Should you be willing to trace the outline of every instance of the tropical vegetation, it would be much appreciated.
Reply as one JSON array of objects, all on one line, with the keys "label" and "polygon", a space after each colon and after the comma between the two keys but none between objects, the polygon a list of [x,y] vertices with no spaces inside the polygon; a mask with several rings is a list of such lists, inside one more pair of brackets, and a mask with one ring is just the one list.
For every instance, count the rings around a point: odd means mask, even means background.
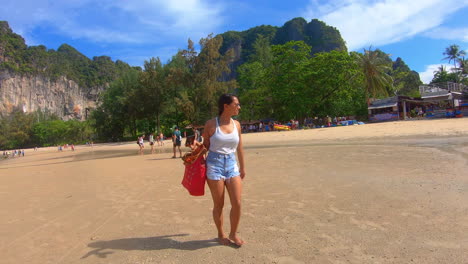
[{"label": "tropical vegetation", "polygon": [[[400,57],[393,61],[389,55],[378,49],[365,49],[361,52],[348,52],[337,30],[316,19],[308,23],[300,17],[286,23],[283,27],[261,26],[242,32],[231,31],[216,36],[210,35],[198,42],[200,50],[195,50],[195,43],[189,40],[186,48],[180,50],[168,61],[164,63],[156,56],[145,61],[143,67],[131,67],[121,61],[113,62],[107,57],[95,57],[92,61],[65,43],[57,51],[47,50],[43,47],[23,47],[18,35],[9,34],[9,40],[1,34],[3,45],[7,47],[3,55],[16,58],[2,61],[2,69],[25,74],[43,74],[52,78],[64,75],[87,87],[98,85],[108,86],[99,98],[98,107],[91,113],[90,118],[78,128],[76,121],[62,121],[52,116],[37,118],[41,113],[28,114],[17,111],[0,118],[0,148],[77,143],[91,140],[98,141],[117,141],[133,139],[138,135],[156,132],[170,135],[173,126],[203,125],[206,120],[218,114],[216,100],[220,94],[228,92],[238,95],[242,105],[239,119],[243,121],[268,119],[282,121],[319,116],[356,116],[362,119],[367,118],[367,105],[371,99],[397,95],[419,96],[418,88],[422,83],[417,72],[412,71]],[[25,56],[28,52],[34,55]]]}]

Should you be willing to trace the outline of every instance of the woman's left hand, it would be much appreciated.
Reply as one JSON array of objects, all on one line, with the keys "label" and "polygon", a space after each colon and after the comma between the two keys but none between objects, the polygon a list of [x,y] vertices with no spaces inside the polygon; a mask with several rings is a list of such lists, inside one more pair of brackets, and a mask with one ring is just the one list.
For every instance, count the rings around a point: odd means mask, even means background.
[{"label": "woman's left hand", "polygon": [[240,174],[241,179],[244,179],[246,175],[245,171],[243,169],[242,171],[241,169]]}]

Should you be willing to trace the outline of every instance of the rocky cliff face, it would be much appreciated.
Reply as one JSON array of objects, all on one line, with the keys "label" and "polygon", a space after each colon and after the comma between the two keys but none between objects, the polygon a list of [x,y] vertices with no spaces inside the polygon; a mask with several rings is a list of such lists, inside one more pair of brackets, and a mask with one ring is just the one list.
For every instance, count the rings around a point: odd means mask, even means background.
[{"label": "rocky cliff face", "polygon": [[19,108],[26,112],[33,112],[37,110],[46,111],[53,113],[65,120],[74,119],[85,120],[89,114],[91,109],[95,108],[98,95],[105,87],[89,89],[80,87],[76,82],[69,80],[64,77],[60,77],[55,82],[46,77],[38,75],[30,76],[17,74],[6,71],[0,71],[0,113],[9,113],[15,108]]}]

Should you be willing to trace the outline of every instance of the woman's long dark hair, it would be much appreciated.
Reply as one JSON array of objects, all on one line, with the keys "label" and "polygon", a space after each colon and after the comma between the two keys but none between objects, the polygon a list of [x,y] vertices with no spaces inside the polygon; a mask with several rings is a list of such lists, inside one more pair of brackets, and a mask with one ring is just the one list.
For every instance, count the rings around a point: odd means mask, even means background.
[{"label": "woman's long dark hair", "polygon": [[219,97],[218,101],[218,105],[219,115],[220,117],[224,110],[224,104],[228,104],[228,105],[232,103],[234,98],[237,98],[237,96],[233,94],[223,94]]}]

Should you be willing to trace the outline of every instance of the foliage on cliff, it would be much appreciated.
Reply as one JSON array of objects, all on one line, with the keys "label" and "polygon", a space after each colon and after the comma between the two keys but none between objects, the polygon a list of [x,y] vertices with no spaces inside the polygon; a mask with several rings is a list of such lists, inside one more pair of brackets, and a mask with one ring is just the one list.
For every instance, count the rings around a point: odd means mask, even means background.
[{"label": "foliage on cliff", "polygon": [[68,79],[73,80],[83,87],[94,87],[103,85],[114,80],[119,76],[133,68],[126,63],[119,60],[113,62],[110,57],[106,56],[93,57],[92,60],[82,54],[74,48],[66,44],[61,45],[57,50],[49,49],[42,45],[36,46],[27,46],[24,40],[20,35],[13,33],[6,21],[0,21],[0,70],[8,70],[15,73],[36,75],[41,74],[51,78],[53,80],[61,76],[66,76]]},{"label": "foliage on cliff", "polygon": [[269,26],[267,25],[258,26],[241,32],[235,31],[231,31],[221,34],[224,40],[220,51],[223,53],[230,48],[241,47],[241,52],[240,57],[241,63],[249,61],[254,53],[254,44],[258,37],[262,37],[268,39],[270,45],[279,45],[284,44],[290,41],[302,41],[312,47],[311,54],[322,52],[328,52],[333,50],[342,51],[347,51],[345,43],[337,29],[327,25],[323,22],[316,19],[311,20],[308,24],[304,18],[295,18],[285,23],[282,27]]}]

